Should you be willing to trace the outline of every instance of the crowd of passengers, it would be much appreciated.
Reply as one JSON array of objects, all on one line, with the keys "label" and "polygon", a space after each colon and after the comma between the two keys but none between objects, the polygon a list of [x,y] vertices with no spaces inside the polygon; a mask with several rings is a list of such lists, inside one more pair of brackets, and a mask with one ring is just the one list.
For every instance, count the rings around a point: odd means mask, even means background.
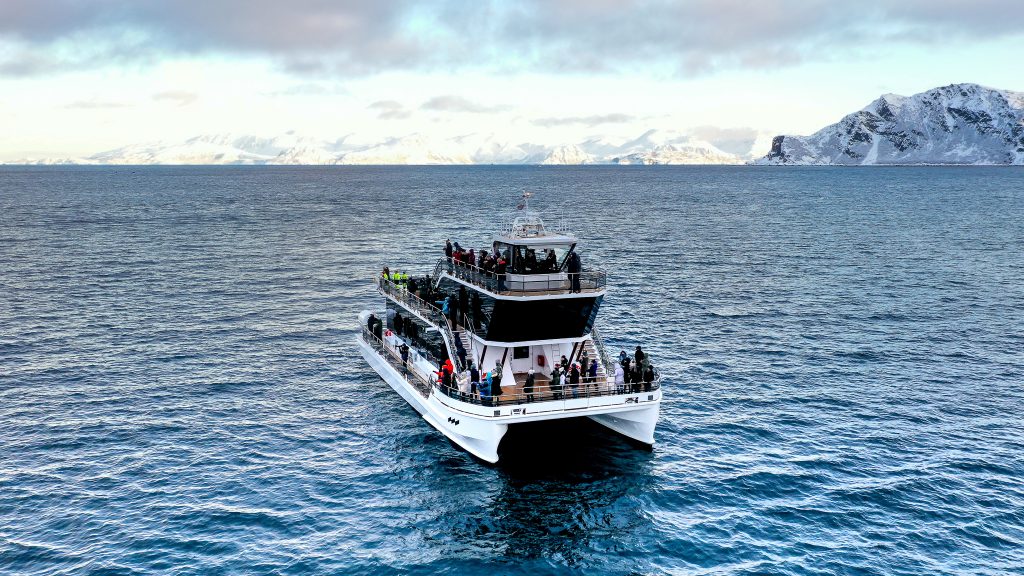
[{"label": "crowd of passengers", "polygon": [[[504,291],[504,281],[507,273],[530,274],[553,273],[561,271],[555,249],[543,249],[543,254],[539,259],[535,249],[521,246],[514,247],[516,258],[512,259],[512,249],[507,248],[502,252],[491,253],[485,250],[466,249],[448,239],[445,243],[444,251],[450,270],[461,268],[480,272],[486,275],[493,275],[498,279],[499,291]],[[582,269],[580,256],[573,250],[566,260],[566,269],[571,281],[570,292],[581,292],[580,276]]]},{"label": "crowd of passengers", "polygon": [[[563,355],[553,368],[549,381],[544,385],[538,385],[535,370],[531,368],[527,373],[522,391],[527,403],[536,401],[538,393],[550,392],[552,400],[573,399],[600,394],[602,382],[598,380],[599,360],[588,358],[588,352],[584,349],[577,362],[571,362]],[[470,360],[466,370],[460,375],[455,374],[455,368],[451,360],[446,360],[436,375],[443,389],[453,396],[466,400],[479,400],[482,405],[493,405],[494,399],[502,395],[502,367],[499,360],[491,371],[481,372]],[[632,358],[623,350],[615,367],[614,387],[616,393],[621,394],[651,391],[656,375],[655,369],[647,354],[638,345]]]},{"label": "crowd of passengers", "polygon": [[419,299],[420,304],[430,304],[448,318],[452,325],[472,326],[477,330],[481,329],[485,319],[479,295],[475,292],[467,291],[464,286],[460,286],[457,294],[450,294],[433,286],[429,275],[418,279],[401,272],[392,272],[388,267],[384,267],[382,273],[382,279],[390,282],[410,295],[414,296]]},{"label": "crowd of passengers", "polygon": [[[550,392],[552,400],[573,399],[579,398],[581,393],[586,397],[592,391],[600,393],[599,369],[598,360],[589,358],[589,354],[585,348],[576,362],[570,362],[564,354],[554,366],[548,384],[538,386],[535,371],[531,368],[526,375],[523,391],[527,402],[535,402],[537,393]],[[466,353],[460,341],[455,340],[460,365],[467,368],[458,374],[455,365],[450,358],[444,361],[434,376],[446,392],[461,399],[477,401],[490,407],[502,394],[503,372],[501,362],[497,360],[491,371],[481,371],[472,360],[467,360]],[[648,354],[638,345],[632,358],[624,350],[620,351],[618,362],[615,366],[614,379],[615,391],[620,394],[650,391],[657,374]],[[403,319],[397,311],[394,322],[395,334],[404,338],[398,352],[406,369],[410,350],[406,340],[415,341],[418,329],[416,324],[407,317]],[[378,340],[382,340],[383,322],[371,314],[366,326]]]}]

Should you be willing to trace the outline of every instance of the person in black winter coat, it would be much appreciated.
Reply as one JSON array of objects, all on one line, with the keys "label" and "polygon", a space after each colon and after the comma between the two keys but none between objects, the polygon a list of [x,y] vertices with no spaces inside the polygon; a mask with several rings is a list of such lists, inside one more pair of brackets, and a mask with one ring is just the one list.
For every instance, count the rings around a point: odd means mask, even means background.
[{"label": "person in black winter coat", "polygon": [[654,367],[652,365],[648,364],[646,369],[644,373],[644,391],[651,391],[652,387],[652,384],[655,379]]},{"label": "person in black winter coat", "polygon": [[471,389],[470,392],[475,395],[478,391],[480,382],[480,372],[472,362],[470,362],[469,367],[469,373]]},{"label": "person in black winter coat", "polygon": [[571,292],[581,292],[581,283],[580,279],[581,267],[581,263],[579,255],[574,251],[568,256],[567,270],[568,271],[571,283]]},{"label": "person in black winter coat", "polygon": [[458,323],[462,325],[466,325],[464,316],[469,312],[469,296],[465,286],[460,286],[458,301],[459,301],[459,309],[461,316],[458,317]]}]

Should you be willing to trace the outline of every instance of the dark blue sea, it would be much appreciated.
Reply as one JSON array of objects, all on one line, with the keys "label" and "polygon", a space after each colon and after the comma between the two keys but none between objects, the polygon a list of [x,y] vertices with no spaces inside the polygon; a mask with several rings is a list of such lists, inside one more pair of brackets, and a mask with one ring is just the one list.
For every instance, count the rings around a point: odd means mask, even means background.
[{"label": "dark blue sea", "polygon": [[[999,168],[511,167],[291,168],[223,167],[23,168],[0,168],[0,573],[14,575],[127,574],[991,574],[1024,573],[1024,170]],[[610,289],[597,322],[613,352],[641,343],[665,376],[665,400],[653,450],[644,450],[586,421],[509,432],[500,465],[487,466],[451,445],[366,366],[353,343],[359,310],[381,305],[371,280],[383,265],[414,272],[431,270],[446,238],[482,246],[525,188],[537,192],[532,204],[552,215],[561,210],[581,239],[584,265],[608,270]]]}]

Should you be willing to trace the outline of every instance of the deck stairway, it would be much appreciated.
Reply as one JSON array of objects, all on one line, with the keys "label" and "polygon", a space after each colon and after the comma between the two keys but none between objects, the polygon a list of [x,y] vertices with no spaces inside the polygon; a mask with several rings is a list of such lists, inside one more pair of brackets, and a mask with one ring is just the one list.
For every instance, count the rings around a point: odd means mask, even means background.
[{"label": "deck stairway", "polygon": [[464,348],[467,352],[467,359],[477,364],[476,360],[472,352],[473,349],[469,331],[465,329],[460,329],[455,331],[456,338],[458,338]]},{"label": "deck stairway", "polygon": [[604,360],[601,357],[592,339],[584,340],[584,349],[587,353],[589,360],[597,359],[598,361],[597,382],[603,382],[607,379],[608,375]]}]

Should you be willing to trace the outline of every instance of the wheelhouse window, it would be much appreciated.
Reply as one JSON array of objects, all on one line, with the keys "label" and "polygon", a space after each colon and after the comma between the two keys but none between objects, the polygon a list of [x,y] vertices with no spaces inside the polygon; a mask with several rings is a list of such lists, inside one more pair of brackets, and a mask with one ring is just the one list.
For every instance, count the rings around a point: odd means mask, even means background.
[{"label": "wheelhouse window", "polygon": [[516,274],[543,274],[556,273],[563,270],[568,256],[575,247],[575,243],[563,244],[518,244],[514,245],[500,242],[495,242],[494,247],[495,251],[504,256],[509,263],[509,272]]},{"label": "wheelhouse window", "polygon": [[529,346],[523,346],[519,347],[513,347],[513,360],[526,359],[530,357],[530,350]]}]

